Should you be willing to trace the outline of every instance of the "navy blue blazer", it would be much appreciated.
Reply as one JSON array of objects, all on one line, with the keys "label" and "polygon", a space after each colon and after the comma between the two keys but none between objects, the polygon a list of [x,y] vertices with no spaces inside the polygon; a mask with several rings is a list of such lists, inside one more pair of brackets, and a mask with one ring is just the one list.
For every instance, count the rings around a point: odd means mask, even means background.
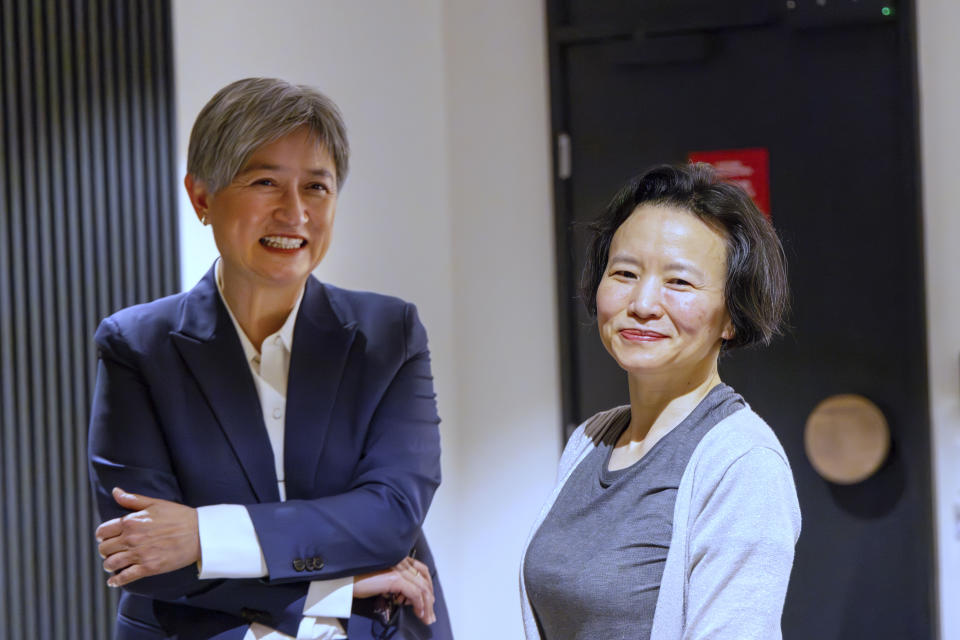
[{"label": "navy blue blazer", "polygon": [[217,290],[213,268],[191,291],[125,309],[103,320],[95,335],[100,358],[89,435],[90,474],[102,520],[126,514],[109,495],[112,487],[191,505],[242,504],[248,509],[270,573],[263,579],[198,580],[195,566],[137,581],[123,588],[114,638],[240,639],[255,620],[295,636],[309,582],[388,568],[412,551],[430,567],[435,586],[437,623],[425,627],[406,606],[399,611],[394,628],[385,628],[372,609],[372,599],[354,601],[353,614],[346,623],[349,639],[404,638],[448,640],[452,636],[436,569],[420,527],[440,479],[438,419],[425,331],[413,305],[388,296],[343,290],[309,277],[295,326],[288,381],[284,457],[287,500],[280,503],[272,453],[256,389],[238,335]]}]

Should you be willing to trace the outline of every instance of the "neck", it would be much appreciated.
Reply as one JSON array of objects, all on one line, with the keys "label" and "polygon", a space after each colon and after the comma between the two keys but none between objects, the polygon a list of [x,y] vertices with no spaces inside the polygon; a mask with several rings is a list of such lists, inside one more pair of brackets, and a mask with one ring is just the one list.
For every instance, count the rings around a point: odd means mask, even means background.
[{"label": "neck", "polygon": [[289,315],[305,283],[300,282],[288,287],[274,287],[254,286],[229,277],[225,270],[222,274],[222,291],[225,299],[240,326],[252,344],[259,351],[265,338],[281,328]]},{"label": "neck", "polygon": [[698,369],[678,375],[674,373],[649,376],[629,375],[629,389],[631,409],[631,422],[617,444],[643,443],[645,451],[680,423],[721,380],[717,368],[717,358],[713,357]]}]

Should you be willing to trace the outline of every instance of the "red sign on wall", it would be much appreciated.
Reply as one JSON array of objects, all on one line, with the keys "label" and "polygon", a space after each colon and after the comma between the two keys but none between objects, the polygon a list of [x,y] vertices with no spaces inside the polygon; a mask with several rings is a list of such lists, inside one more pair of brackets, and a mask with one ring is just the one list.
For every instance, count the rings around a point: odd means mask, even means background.
[{"label": "red sign on wall", "polygon": [[771,218],[769,174],[769,154],[766,148],[751,148],[747,149],[704,151],[690,152],[689,162],[704,162],[713,166],[723,179],[741,187],[749,194],[761,212]]}]

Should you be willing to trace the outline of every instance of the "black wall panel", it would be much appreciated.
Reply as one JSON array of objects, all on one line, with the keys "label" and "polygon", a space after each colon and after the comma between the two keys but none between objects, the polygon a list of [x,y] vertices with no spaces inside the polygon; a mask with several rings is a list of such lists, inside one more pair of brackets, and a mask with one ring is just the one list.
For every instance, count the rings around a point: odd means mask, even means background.
[{"label": "black wall panel", "polygon": [[0,214],[0,366],[2,521],[0,559],[0,636],[45,639],[109,637],[116,597],[107,588],[92,536],[97,522],[87,482],[85,444],[96,357],[91,338],[100,318],[119,308],[168,294],[179,289],[170,7],[166,0],[3,0],[0,15]]},{"label": "black wall panel", "polygon": [[[601,346],[595,324],[576,299],[576,287],[585,252],[585,226],[627,178],[661,162],[684,162],[689,152],[762,147],[769,150],[772,217],[788,253],[794,309],[790,333],[767,348],[722,355],[719,372],[777,432],[791,461],[805,518],[783,620],[785,640],[869,638],[873,640],[932,639],[936,630],[921,211],[919,206],[914,38],[911,3],[876,0],[728,0],[550,0],[548,5],[553,129],[559,143],[555,187],[565,420],[569,428],[597,411],[628,401],[626,377]],[[835,485],[818,476],[806,457],[802,437],[807,416],[821,399],[841,392],[865,395],[882,409],[890,425],[894,450],[878,474],[852,487]]]}]

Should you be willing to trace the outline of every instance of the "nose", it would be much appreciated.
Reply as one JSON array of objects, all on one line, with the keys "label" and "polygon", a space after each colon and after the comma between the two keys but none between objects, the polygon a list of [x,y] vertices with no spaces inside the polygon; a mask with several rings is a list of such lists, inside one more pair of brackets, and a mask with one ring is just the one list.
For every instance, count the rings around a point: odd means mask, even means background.
[{"label": "nose", "polygon": [[639,279],[634,289],[628,305],[628,311],[633,315],[642,319],[659,317],[662,313],[662,290],[659,281],[652,277]]},{"label": "nose", "polygon": [[299,225],[307,220],[308,216],[305,202],[298,190],[294,188],[285,190],[275,210],[274,214],[275,218],[293,226]]}]

